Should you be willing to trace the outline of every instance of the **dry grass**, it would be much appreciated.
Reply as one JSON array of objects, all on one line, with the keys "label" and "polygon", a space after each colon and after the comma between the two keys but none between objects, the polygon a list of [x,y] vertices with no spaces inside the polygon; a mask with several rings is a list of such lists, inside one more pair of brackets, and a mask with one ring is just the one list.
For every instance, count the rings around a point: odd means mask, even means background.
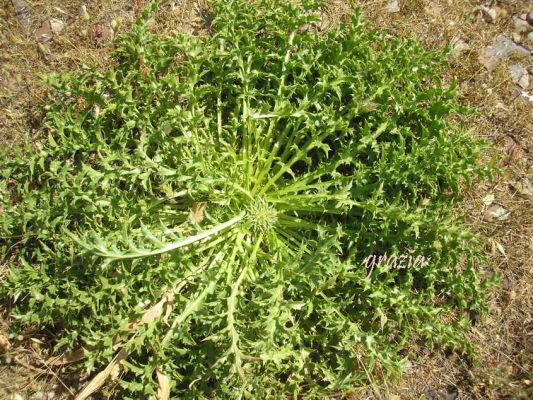
[{"label": "dry grass", "polygon": [[[450,59],[452,67],[444,78],[448,82],[457,81],[465,104],[477,109],[479,113],[467,122],[473,134],[485,138],[493,144],[503,173],[492,183],[478,184],[475,190],[465,194],[465,204],[472,227],[487,239],[487,273],[497,272],[503,275],[502,285],[490,298],[491,315],[477,322],[470,339],[479,347],[479,357],[473,360],[463,359],[454,354],[445,355],[433,354],[423,346],[412,349],[413,356],[402,380],[391,386],[375,381],[373,386],[356,391],[354,397],[391,398],[468,399],[533,398],[533,272],[532,268],[533,238],[532,198],[517,193],[518,182],[527,178],[532,179],[533,104],[516,98],[517,87],[510,79],[507,70],[509,62],[503,63],[490,74],[478,61],[479,52],[502,33],[512,37],[511,15],[533,10],[533,1],[511,0],[498,2],[498,6],[507,12],[494,23],[488,23],[473,13],[474,7],[484,4],[496,5],[496,1],[452,0],[400,0],[401,12],[396,14],[384,13],[385,0],[359,0],[365,15],[375,25],[393,35],[417,37],[427,48],[443,48],[460,39],[470,46],[462,55]],[[31,28],[24,29],[15,15],[11,0],[0,0],[0,135],[3,145],[7,146],[38,134],[39,106],[45,99],[44,89],[37,79],[37,75],[77,69],[83,63],[105,66],[112,47],[109,36],[113,25],[118,24],[117,31],[126,32],[141,1],[111,0],[96,0],[87,3],[88,21],[79,15],[81,1],[65,0],[59,3],[49,0],[28,1],[31,18]],[[46,369],[39,372],[20,364],[7,365],[0,365],[0,398],[7,398],[14,392],[30,394],[36,391],[61,391],[69,395],[59,378]],[[163,33],[178,29],[194,33],[203,33],[208,22],[204,1],[174,1],[176,8],[167,10],[155,22],[154,28]],[[66,22],[64,30],[53,38],[46,48],[39,47],[33,32],[51,18],[58,18]],[[511,212],[507,221],[484,221],[486,207],[482,198],[493,193],[496,202]],[[342,18],[348,9],[346,0],[329,0],[324,29]],[[24,339],[19,347],[34,348],[36,344]],[[520,63],[532,69],[531,58]]]}]

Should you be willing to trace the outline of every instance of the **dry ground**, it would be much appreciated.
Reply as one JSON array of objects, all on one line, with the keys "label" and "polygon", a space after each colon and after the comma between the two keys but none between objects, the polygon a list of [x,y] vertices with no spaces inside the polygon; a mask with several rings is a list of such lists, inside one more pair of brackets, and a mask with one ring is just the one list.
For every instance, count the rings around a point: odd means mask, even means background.
[{"label": "dry ground", "polygon": [[[458,82],[464,104],[474,107],[480,112],[467,121],[473,135],[483,137],[493,144],[494,150],[486,159],[496,156],[502,172],[492,183],[478,184],[475,190],[465,194],[465,205],[472,228],[486,238],[487,274],[500,273],[505,277],[490,299],[490,315],[478,321],[471,333],[471,339],[480,351],[476,359],[462,359],[456,355],[433,354],[423,347],[413,349],[413,356],[402,380],[386,385],[380,382],[356,392],[355,398],[412,399],[533,399],[533,236],[532,197],[527,185],[532,183],[533,103],[517,97],[517,87],[508,71],[508,65],[519,63],[533,72],[531,58],[509,59],[490,72],[479,62],[479,54],[502,33],[513,39],[513,16],[533,10],[533,0],[486,1],[480,0],[399,0],[400,12],[388,14],[385,10],[386,0],[358,0],[367,19],[392,35],[416,37],[429,48],[441,48],[460,43],[465,51],[450,58],[451,66],[445,80]],[[113,28],[121,32],[127,30],[142,0],[62,0],[27,0],[27,27],[22,25],[11,0],[0,0],[0,141],[4,147],[38,135],[40,115],[38,106],[44,101],[44,90],[37,75],[76,69],[81,63],[105,66],[112,47]],[[38,352],[39,344],[23,337],[11,339],[20,352],[5,354],[0,365],[0,398],[12,398],[16,392],[26,399],[68,397],[73,385],[66,374],[55,370],[36,370],[30,362]],[[205,18],[203,1],[173,1],[174,9],[162,12],[153,28],[163,31],[178,29],[196,32]],[[39,44],[35,36],[42,23],[54,17],[64,22],[64,28],[47,42]],[[328,0],[327,24],[340,20],[348,8],[346,0]],[[488,21],[475,8],[480,6],[499,7],[495,21]],[[504,209],[509,213],[500,218],[491,218],[489,213]],[[80,15],[80,5],[86,5],[87,15]],[[533,49],[533,42],[524,40],[523,46]],[[3,320],[1,329],[5,331],[8,320]]]}]

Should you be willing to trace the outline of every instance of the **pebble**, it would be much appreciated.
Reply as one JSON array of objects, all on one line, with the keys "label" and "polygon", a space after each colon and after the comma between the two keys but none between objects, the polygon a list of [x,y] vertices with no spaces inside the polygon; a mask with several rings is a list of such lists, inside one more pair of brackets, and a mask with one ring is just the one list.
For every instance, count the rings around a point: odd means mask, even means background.
[{"label": "pebble", "polygon": [[390,13],[395,13],[400,12],[400,9],[398,0],[389,0],[385,8],[386,11]]},{"label": "pebble", "polygon": [[30,13],[28,5],[25,0],[13,0],[13,6],[15,10],[15,13],[19,21],[25,28],[29,28],[31,24],[30,19]]},{"label": "pebble", "polygon": [[56,18],[52,18],[49,22],[51,30],[53,34],[58,34],[64,29],[65,23],[61,20]]},{"label": "pebble", "polygon": [[510,216],[510,212],[508,210],[501,206],[496,204],[494,204],[487,208],[484,216],[484,220],[488,222],[493,222],[491,221],[498,220],[503,221],[508,220]]},{"label": "pebble", "polygon": [[510,66],[509,65],[509,70],[511,77],[512,81],[516,84],[518,84],[521,88],[526,89],[528,89],[529,85],[529,74],[526,68],[518,64],[514,64]]},{"label": "pebble", "polygon": [[494,194],[488,194],[482,199],[483,203],[487,206],[489,206],[494,202],[495,198]]},{"label": "pebble", "polygon": [[528,92],[523,91],[519,91],[516,93],[516,97],[521,100],[531,102],[533,102],[533,95],[528,93]]},{"label": "pebble", "polygon": [[524,178],[520,180],[511,184],[518,194],[525,197],[529,197],[529,198],[533,197],[533,186],[529,179],[528,178]]},{"label": "pebble", "polygon": [[53,35],[51,25],[49,21],[44,21],[46,22],[43,22],[40,28],[36,30],[35,35],[36,41],[42,44],[43,44],[47,43],[51,41]]},{"label": "pebble", "polygon": [[524,18],[518,17],[514,16],[516,17],[513,17],[513,22],[514,30],[519,33],[527,33],[533,31],[533,25],[532,25]]},{"label": "pebble", "polygon": [[525,152],[521,145],[511,136],[505,136],[503,146],[503,151],[507,157],[509,161],[514,162],[518,162],[524,159],[525,155]]},{"label": "pebble", "polygon": [[473,12],[479,12],[482,16],[485,22],[490,23],[495,23],[497,19],[498,15],[498,12],[496,8],[491,8],[484,6],[479,6],[481,7],[476,7]]}]

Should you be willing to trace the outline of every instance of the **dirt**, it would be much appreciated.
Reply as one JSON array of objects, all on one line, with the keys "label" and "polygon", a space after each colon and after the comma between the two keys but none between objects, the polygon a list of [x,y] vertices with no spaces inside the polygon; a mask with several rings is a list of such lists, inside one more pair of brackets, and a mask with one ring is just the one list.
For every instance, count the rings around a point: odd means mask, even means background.
[{"label": "dirt", "polygon": [[[468,224],[485,239],[487,261],[483,268],[486,274],[500,273],[503,277],[500,287],[491,294],[489,302],[490,314],[478,320],[469,337],[478,350],[477,358],[469,359],[453,354],[433,353],[423,346],[414,345],[403,378],[391,383],[376,382],[371,386],[355,390],[354,398],[419,399],[533,399],[533,241],[532,194],[533,102],[526,99],[533,91],[533,75],[528,86],[513,77],[508,68],[516,64],[533,73],[532,56],[511,56],[501,61],[490,71],[482,64],[484,52],[502,35],[528,50],[533,49],[533,44],[524,33],[517,35],[516,18],[533,9],[533,1],[523,0],[494,1],[452,0],[398,0],[399,12],[387,12],[387,0],[361,0],[356,2],[373,25],[393,35],[415,37],[430,49],[455,48],[449,59],[451,67],[443,78],[445,83],[458,82],[462,103],[478,110],[466,122],[473,135],[486,139],[493,147],[483,162],[496,162],[502,172],[491,183],[478,183],[474,190],[464,193]],[[52,72],[75,71],[83,64],[105,66],[113,49],[112,36],[128,30],[143,1],[111,0],[64,1],[26,0],[27,8],[17,13],[14,3],[20,6],[20,1],[0,0],[0,135],[3,147],[29,141],[39,135],[40,107],[45,101],[45,90],[38,77]],[[23,337],[9,338],[11,347],[5,353],[0,366],[0,398],[13,398],[16,393],[25,398],[70,398],[76,386],[60,368],[43,367],[38,361],[39,344]],[[157,19],[153,28],[165,33],[177,29],[193,33],[201,33],[205,15],[205,1],[171,1]],[[325,12],[324,29],[342,19],[349,9],[347,1],[329,0]],[[506,211],[499,216],[485,217],[497,206]],[[0,327],[0,332],[6,332],[7,318]]]}]

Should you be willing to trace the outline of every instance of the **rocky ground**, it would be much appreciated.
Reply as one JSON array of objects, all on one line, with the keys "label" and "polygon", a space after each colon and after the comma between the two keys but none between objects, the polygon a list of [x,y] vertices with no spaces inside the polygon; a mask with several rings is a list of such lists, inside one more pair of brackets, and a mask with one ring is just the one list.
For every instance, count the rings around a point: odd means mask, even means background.
[{"label": "rocky ground", "polygon": [[[500,286],[490,297],[490,315],[477,321],[470,338],[480,351],[476,358],[464,359],[455,354],[436,354],[415,343],[404,377],[397,382],[386,384],[379,382],[355,392],[354,398],[415,399],[533,399],[533,243],[532,188],[533,68],[531,53],[533,46],[533,1],[527,0],[360,0],[356,1],[371,24],[396,36],[415,36],[428,48],[450,48],[450,68],[444,82],[457,81],[464,104],[479,111],[466,122],[474,135],[484,138],[494,146],[485,161],[498,163],[501,173],[492,183],[479,183],[474,190],[465,194],[465,205],[471,227],[485,238],[487,261],[485,274],[501,273],[503,277]],[[114,35],[128,30],[144,0],[66,0],[59,2],[48,0],[0,0],[0,136],[3,147],[38,137],[40,116],[39,105],[43,104],[45,91],[38,78],[40,74],[76,70],[82,64],[106,66]],[[0,328],[0,398],[25,399],[70,398],[80,383],[64,368],[47,365],[39,359],[44,343],[30,332],[13,338],[5,333],[9,320],[3,319]],[[177,29],[201,35],[208,10],[204,0],[168,1],[152,28],[165,33]],[[346,0],[328,0],[325,23],[332,24],[343,18],[349,7]],[[0,278],[7,268],[0,264]]]}]

